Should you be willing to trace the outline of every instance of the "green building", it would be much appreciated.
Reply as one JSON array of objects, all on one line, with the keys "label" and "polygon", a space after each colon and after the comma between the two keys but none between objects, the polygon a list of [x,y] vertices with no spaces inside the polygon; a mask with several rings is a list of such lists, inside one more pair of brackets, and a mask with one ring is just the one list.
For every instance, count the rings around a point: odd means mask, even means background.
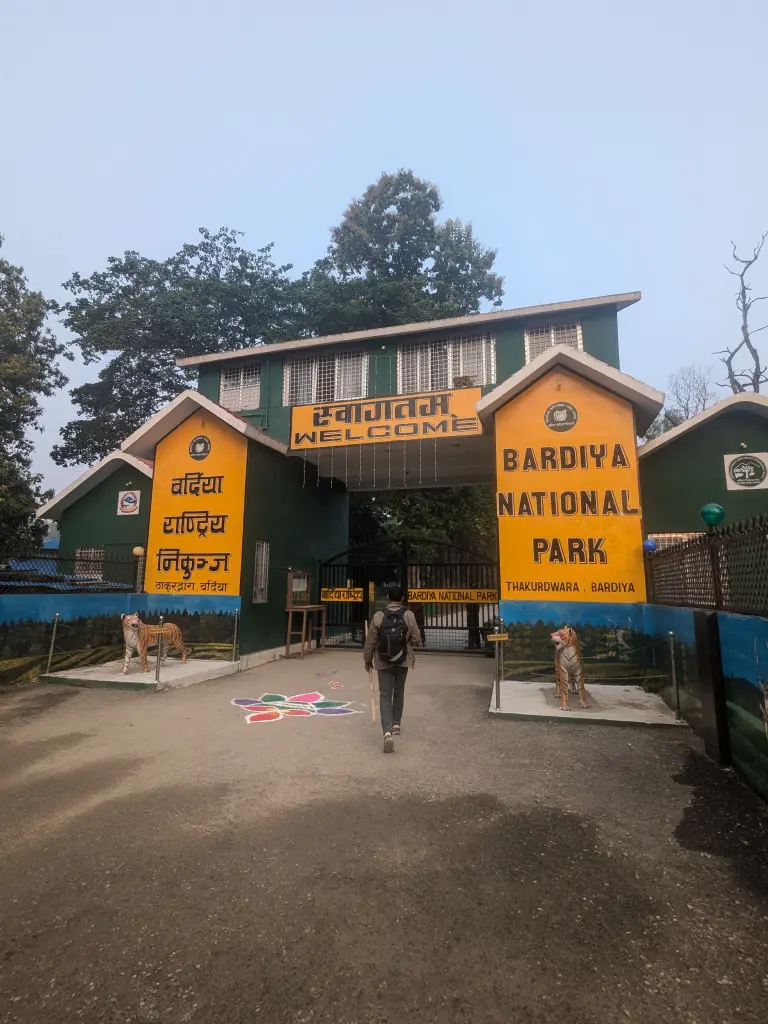
[{"label": "green building", "polygon": [[[618,312],[640,300],[639,291],[325,337],[302,339],[273,345],[179,360],[179,365],[199,369],[199,393],[286,446],[290,440],[292,408],[317,403],[429,393],[458,386],[479,388],[484,395],[553,345],[565,345],[619,368]],[[127,556],[135,546],[146,546],[152,483],[152,454],[142,461],[122,451],[113,453],[85,473],[38,510],[38,517],[58,521],[61,531],[60,550],[68,555],[91,548],[91,557]],[[392,444],[377,463],[373,446],[299,452],[301,477],[315,470],[324,478],[337,480],[347,490],[370,490],[436,484],[493,482],[493,438],[481,436],[462,438],[438,446]],[[118,494],[131,489],[141,491],[137,514],[127,516],[118,509]]]},{"label": "green building", "polygon": [[135,546],[146,546],[152,492],[153,464],[150,459],[142,459],[121,451],[115,451],[85,471],[81,476],[61,490],[38,510],[37,517],[58,522],[60,534],[59,550],[64,555],[91,562],[130,557]]},{"label": "green building", "polygon": [[729,396],[686,422],[639,448],[639,468],[645,532],[650,535],[682,534],[700,532],[704,529],[700,515],[701,506],[714,501],[725,509],[724,525],[728,525],[768,512],[768,396],[747,393]]},{"label": "green building", "polygon": [[290,415],[292,406],[422,393],[460,386],[479,386],[485,394],[553,345],[567,345],[620,369],[617,313],[641,299],[639,291],[601,297],[478,314],[435,321],[305,339],[235,351],[180,359],[179,366],[198,369],[200,392],[287,444],[290,436]]}]

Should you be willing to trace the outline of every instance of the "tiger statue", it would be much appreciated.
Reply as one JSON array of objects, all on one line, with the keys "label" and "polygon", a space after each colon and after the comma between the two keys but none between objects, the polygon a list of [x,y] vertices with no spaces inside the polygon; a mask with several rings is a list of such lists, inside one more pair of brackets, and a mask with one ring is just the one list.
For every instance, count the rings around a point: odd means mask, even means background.
[{"label": "tiger statue", "polygon": [[169,622],[164,623],[162,627],[143,623],[137,613],[121,615],[125,649],[122,675],[127,674],[134,652],[138,650],[143,671],[148,673],[147,648],[160,643],[160,659],[162,664],[169,648],[175,648],[180,652],[182,664],[186,663],[188,655],[179,626]]},{"label": "tiger statue", "polygon": [[569,710],[568,697],[569,693],[579,693],[579,703],[581,708],[585,709],[589,707],[586,697],[584,677],[584,669],[579,640],[575,631],[570,626],[565,626],[550,635],[555,647],[555,667],[556,691],[560,701],[560,710]]}]

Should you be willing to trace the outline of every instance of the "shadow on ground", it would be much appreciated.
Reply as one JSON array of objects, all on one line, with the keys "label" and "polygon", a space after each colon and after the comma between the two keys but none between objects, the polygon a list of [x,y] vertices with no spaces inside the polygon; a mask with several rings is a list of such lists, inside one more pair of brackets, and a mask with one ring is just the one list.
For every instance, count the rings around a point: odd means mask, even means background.
[{"label": "shadow on ground", "polygon": [[78,696],[78,691],[73,688],[69,689],[65,688],[59,690],[38,692],[25,696],[14,694],[3,694],[0,698],[0,725],[14,724],[24,722],[57,707]]},{"label": "shadow on ground", "polygon": [[687,750],[687,764],[673,778],[675,782],[692,788],[691,801],[675,831],[678,842],[687,849],[727,859],[740,884],[764,902],[768,915],[768,808],[738,778],[733,770],[725,772],[706,757],[691,750]]},{"label": "shadow on ground", "polygon": [[[107,802],[47,839],[48,858],[37,852],[38,871],[30,877],[27,853],[6,855],[0,864],[0,901],[11,910],[4,919],[2,1000],[11,1021],[43,1023],[66,1020],[126,1024],[130,1021],[331,1024],[614,1024],[625,1019],[638,1024],[730,1022],[736,995],[742,1023],[765,1019],[761,972],[744,968],[742,957],[685,908],[686,894],[606,847],[592,821],[546,805],[513,812],[491,797],[384,800],[355,794],[285,812],[260,812],[259,782],[255,779],[250,819],[231,821],[226,811],[227,787],[176,786]],[[737,989],[717,983],[727,973]]]}]

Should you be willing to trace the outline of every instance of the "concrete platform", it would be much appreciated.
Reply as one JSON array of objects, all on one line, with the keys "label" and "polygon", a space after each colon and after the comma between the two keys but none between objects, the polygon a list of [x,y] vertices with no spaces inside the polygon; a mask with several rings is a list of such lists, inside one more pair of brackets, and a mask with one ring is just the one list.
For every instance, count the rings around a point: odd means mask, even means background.
[{"label": "concrete platform", "polygon": [[634,725],[678,728],[686,723],[676,721],[674,713],[659,696],[647,692],[639,686],[596,684],[587,687],[588,710],[579,708],[577,695],[569,695],[570,711],[560,711],[554,685],[528,681],[506,680],[500,684],[500,710],[495,709],[496,695],[494,689],[489,710],[491,717],[527,720],[549,720],[595,724]]},{"label": "concrete platform", "polygon": [[58,683],[91,688],[103,688],[142,691],[153,691],[186,686],[215,679],[237,673],[241,669],[238,662],[215,660],[189,660],[185,665],[175,659],[169,659],[161,666],[159,686],[155,681],[155,666],[150,658],[150,673],[143,673],[137,660],[133,661],[128,674],[122,675],[122,659],[98,665],[56,672],[40,677],[41,682]]}]

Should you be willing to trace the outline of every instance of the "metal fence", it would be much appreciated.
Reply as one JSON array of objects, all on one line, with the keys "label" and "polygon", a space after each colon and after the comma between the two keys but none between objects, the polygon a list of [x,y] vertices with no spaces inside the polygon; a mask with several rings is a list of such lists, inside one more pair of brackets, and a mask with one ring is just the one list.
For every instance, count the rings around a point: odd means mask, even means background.
[{"label": "metal fence", "polygon": [[103,593],[128,592],[139,589],[140,561],[133,556],[119,557],[94,554],[95,549],[86,549],[86,553],[64,554],[58,551],[48,551],[8,556],[0,560],[0,594],[79,593]]},{"label": "metal fence", "polygon": [[768,615],[768,514],[730,526],[716,529],[668,549],[656,552],[648,557],[649,599],[655,603],[715,609],[744,614]]}]

